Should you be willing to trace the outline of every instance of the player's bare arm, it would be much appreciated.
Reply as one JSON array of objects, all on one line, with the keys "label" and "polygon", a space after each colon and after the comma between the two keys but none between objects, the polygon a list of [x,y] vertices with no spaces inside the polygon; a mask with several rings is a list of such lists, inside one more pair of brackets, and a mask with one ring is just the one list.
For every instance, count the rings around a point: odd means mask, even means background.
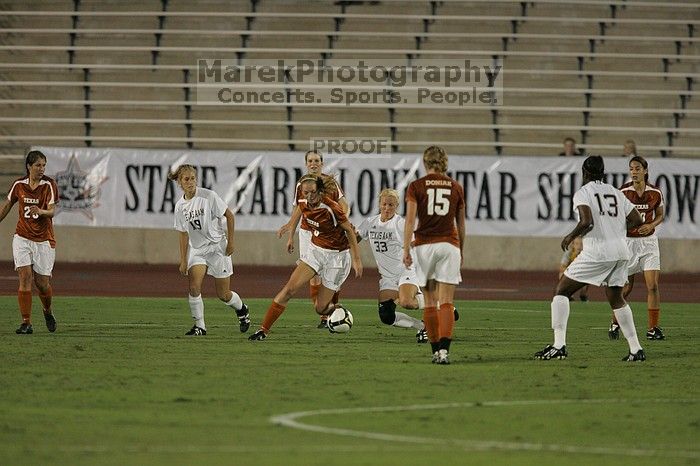
[{"label": "player's bare arm", "polygon": [[5,218],[11,209],[14,203],[14,202],[11,201],[6,199],[0,208],[0,223]]},{"label": "player's bare arm", "polygon": [[40,209],[37,205],[33,205],[29,207],[29,213],[38,217],[47,217],[52,218],[55,213],[55,204],[50,204],[47,209]]},{"label": "player's bare arm", "polygon": [[294,232],[295,232],[301,218],[301,210],[299,206],[295,206],[289,221],[281,227],[277,232],[278,238],[280,238],[285,234],[290,233],[290,237],[293,237]]},{"label": "player's bare arm", "polygon": [[339,225],[344,229],[349,242],[351,254],[352,265],[355,272],[355,278],[361,278],[363,271],[363,266],[361,260],[359,248],[355,234],[356,233],[351,223],[347,220]]},{"label": "player's bare arm", "polygon": [[631,212],[626,216],[627,229],[635,228],[643,224],[643,219],[641,215],[637,209],[633,208]]},{"label": "player's bare arm", "polygon": [[571,242],[578,236],[583,236],[589,232],[593,227],[593,219],[590,207],[586,205],[579,205],[578,208],[579,216],[580,220],[571,232],[565,236],[561,243],[561,247],[563,251],[567,251]]},{"label": "player's bare arm", "polygon": [[227,224],[227,245],[225,255],[230,256],[234,251],[234,240],[235,220],[233,212],[227,208],[224,214]]},{"label": "player's bare arm", "polygon": [[415,201],[408,201],[407,203],[405,221],[404,230],[403,253],[403,262],[406,267],[409,267],[414,263],[410,253],[411,241],[413,234],[417,210],[417,205]]},{"label": "player's bare arm", "polygon": [[463,265],[464,246],[466,234],[465,222],[466,216],[465,211],[465,207],[461,207],[456,213],[456,218],[457,228],[460,246],[460,266]]},{"label": "player's bare arm", "polygon": [[660,205],[655,208],[654,220],[648,224],[644,224],[639,227],[638,232],[643,235],[646,235],[652,232],[664,219],[664,207]]},{"label": "player's bare arm", "polygon": [[180,273],[184,276],[187,275],[187,267],[188,263],[187,258],[189,242],[189,235],[185,232],[180,232],[179,237],[180,260],[179,269]]},{"label": "player's bare arm", "polygon": [[338,200],[338,204],[340,205],[343,211],[343,212],[346,216],[349,215],[349,205],[346,200],[345,197],[343,197]]}]

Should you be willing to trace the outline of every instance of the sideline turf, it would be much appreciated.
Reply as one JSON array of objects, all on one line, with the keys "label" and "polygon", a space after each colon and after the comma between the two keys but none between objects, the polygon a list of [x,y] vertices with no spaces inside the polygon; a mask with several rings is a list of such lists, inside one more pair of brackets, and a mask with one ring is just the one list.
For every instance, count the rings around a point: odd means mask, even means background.
[{"label": "sideline turf", "polygon": [[[374,301],[345,301],[355,318],[355,328],[346,336],[315,329],[317,319],[304,299],[293,302],[264,342],[250,342],[240,333],[234,316],[215,299],[205,300],[208,329],[207,337],[183,337],[192,324],[185,299],[54,298],[59,330],[49,335],[35,301],[34,335],[14,335],[19,319],[15,297],[0,297],[0,464],[240,464],[244,465],[439,464],[540,465],[544,464],[685,465],[700,462],[699,367],[700,305],[663,304],[662,321],[668,340],[657,342],[642,341],[649,359],[640,365],[619,362],[628,349],[623,341],[607,341],[608,308],[602,303],[572,303],[568,340],[569,360],[544,362],[531,359],[532,353],[551,341],[549,302],[458,302],[461,315],[449,367],[431,365],[428,347],[416,344],[413,331],[380,325]],[[477,402],[580,399],[582,403],[459,407],[409,411],[313,415],[299,420],[307,424],[419,438],[416,442],[405,443],[308,432],[270,424],[269,417],[290,412],[329,409]],[[253,322],[249,334],[257,328],[269,301],[250,300]],[[570,446],[574,451],[526,451],[522,444]],[[632,303],[638,330],[642,335],[646,320],[644,304]],[[616,448],[627,454],[587,453],[593,447]],[[639,449],[661,452],[656,456],[632,456]],[[680,451],[690,452],[691,458],[678,457]]]}]

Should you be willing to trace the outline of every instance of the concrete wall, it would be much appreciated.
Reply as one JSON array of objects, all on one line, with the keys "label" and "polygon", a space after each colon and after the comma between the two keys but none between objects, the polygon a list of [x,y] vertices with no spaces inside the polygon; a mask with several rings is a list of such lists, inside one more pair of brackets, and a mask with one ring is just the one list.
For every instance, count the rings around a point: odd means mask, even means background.
[{"label": "concrete wall", "polygon": [[[178,234],[173,230],[94,228],[56,226],[57,248],[57,261],[74,262],[114,262],[155,264],[160,263],[177,263],[179,259]],[[480,270],[557,270],[561,255],[559,247],[561,238],[493,237],[468,236],[465,254],[465,268]],[[277,239],[275,233],[239,231],[236,235],[236,250],[233,263],[244,264],[277,265],[292,265],[298,257],[296,253],[291,256],[285,252],[285,239]],[[700,272],[700,240],[677,240],[663,239],[659,242],[661,247],[662,267],[664,272]],[[0,225],[0,260],[12,260],[11,240],[17,219],[16,207]],[[365,267],[375,267],[369,248],[361,243]]]}]

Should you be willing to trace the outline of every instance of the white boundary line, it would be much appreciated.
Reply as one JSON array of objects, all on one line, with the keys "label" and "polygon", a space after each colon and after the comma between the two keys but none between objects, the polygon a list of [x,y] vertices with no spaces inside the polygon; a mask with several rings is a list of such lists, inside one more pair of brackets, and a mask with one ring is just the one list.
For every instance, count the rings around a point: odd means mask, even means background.
[{"label": "white boundary line", "polygon": [[[481,451],[538,451],[606,455],[620,455],[638,457],[654,456],[690,458],[695,459],[700,458],[700,450],[662,450],[614,447],[597,447],[521,442],[511,442],[468,440],[449,439],[403,435],[320,426],[300,422],[299,419],[310,416],[318,415],[389,412],[398,412],[456,408],[519,406],[559,404],[585,404],[624,403],[628,400],[608,399],[574,400],[563,399],[561,400],[533,400],[511,401],[467,402],[395,406],[330,409],[295,412],[273,416],[268,419],[273,424],[301,430],[359,438],[416,444],[425,444],[457,447],[464,450]],[[659,403],[698,403],[695,399],[668,400],[658,399],[656,400],[634,400]]]}]

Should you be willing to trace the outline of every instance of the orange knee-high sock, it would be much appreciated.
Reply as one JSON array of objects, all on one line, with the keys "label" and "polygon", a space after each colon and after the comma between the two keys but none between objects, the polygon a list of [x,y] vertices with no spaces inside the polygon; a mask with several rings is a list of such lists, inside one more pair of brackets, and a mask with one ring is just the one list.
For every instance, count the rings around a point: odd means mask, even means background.
[{"label": "orange knee-high sock", "polygon": [[310,284],[310,297],[314,306],[315,306],[317,298],[319,293],[320,287],[320,285],[316,285]]},{"label": "orange knee-high sock", "polygon": [[423,319],[426,331],[428,338],[431,343],[437,343],[440,337],[439,332],[439,328],[438,311],[437,307],[424,307]]},{"label": "orange knee-high sock", "polygon": [[18,291],[18,300],[20,312],[22,316],[23,323],[30,324],[31,322],[32,295],[31,291]]},{"label": "orange knee-high sock", "polygon": [[270,331],[271,327],[284,311],[286,307],[273,301],[266,312],[261,327],[266,334]]},{"label": "orange knee-high sock", "polygon": [[656,327],[658,327],[660,310],[659,308],[654,308],[656,309],[648,309],[648,328],[650,329]]},{"label": "orange knee-high sock", "polygon": [[52,288],[53,287],[49,286],[46,293],[44,294],[39,293],[41,294],[39,296],[41,301],[43,305],[43,309],[45,314],[50,314],[51,312],[52,296]]},{"label": "orange knee-high sock", "polygon": [[339,296],[340,290],[339,290],[335,292],[332,298],[332,301],[330,301],[334,304],[338,304],[339,300]]},{"label": "orange knee-high sock", "polygon": [[454,307],[452,303],[441,303],[438,313],[439,319],[439,335],[440,339],[445,338],[451,339],[455,322],[454,317]]}]

